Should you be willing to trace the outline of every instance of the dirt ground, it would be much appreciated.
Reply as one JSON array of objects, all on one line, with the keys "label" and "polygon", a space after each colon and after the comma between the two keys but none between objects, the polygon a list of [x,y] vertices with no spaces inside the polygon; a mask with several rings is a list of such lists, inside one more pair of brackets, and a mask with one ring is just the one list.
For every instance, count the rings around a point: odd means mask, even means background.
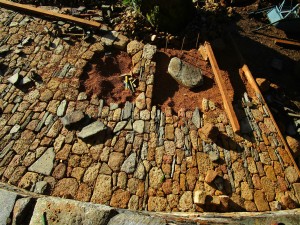
[{"label": "dirt ground", "polygon": [[132,101],[135,95],[129,90],[125,90],[123,82],[124,78],[120,75],[129,73],[131,70],[131,58],[126,52],[114,50],[108,53],[96,54],[92,60],[90,67],[91,68],[87,68],[87,71],[84,77],[82,77],[83,85],[86,92],[90,95],[96,95],[106,100],[107,103],[117,102],[121,104],[127,101]]},{"label": "dirt ground", "polygon": [[[191,109],[201,106],[202,98],[207,98],[213,101],[222,108],[222,100],[217,86],[214,80],[214,76],[208,63],[203,60],[196,49],[206,41],[211,42],[227,88],[233,101],[240,101],[241,96],[245,91],[244,84],[248,92],[247,83],[240,75],[239,69],[245,62],[256,78],[261,77],[265,78],[280,88],[281,92],[291,100],[296,102],[300,100],[300,95],[298,85],[300,81],[299,72],[296,68],[300,60],[300,53],[299,48],[294,46],[280,45],[274,43],[274,38],[286,39],[300,41],[300,35],[288,34],[272,26],[257,32],[252,32],[252,30],[268,23],[264,15],[252,17],[248,15],[249,12],[280,2],[259,1],[248,1],[227,6],[201,5],[193,21],[179,34],[170,34],[151,28],[147,22],[134,16],[126,11],[114,11],[111,17],[122,18],[120,23],[112,27],[118,27],[122,33],[122,26],[126,26],[127,30],[123,33],[131,38],[157,45],[159,50],[156,56],[157,70],[155,77],[153,104],[163,107],[171,106],[176,113],[181,108]],[[84,84],[86,91],[91,94],[101,95],[109,102],[132,100],[134,98],[130,91],[125,90],[120,74],[130,71],[130,58],[123,53],[113,53],[105,59],[104,55],[96,57],[91,69],[88,73]],[[201,68],[204,76],[204,85],[196,89],[190,90],[181,86],[166,72],[169,61],[174,55],[191,64]],[[238,53],[232,45],[232,40],[238,48],[241,57],[237,58]],[[220,39],[226,48],[215,45]],[[152,35],[157,35],[153,42],[149,40]],[[164,48],[168,38],[168,49]],[[105,72],[114,74],[108,77]],[[228,33],[233,39],[228,40]],[[115,3],[121,5],[120,0]]]},{"label": "dirt ground", "polygon": [[[201,103],[203,98],[209,99],[210,100],[220,107],[222,107],[222,100],[221,95],[217,86],[213,79],[214,76],[211,68],[208,62],[203,60],[199,52],[195,49],[190,50],[188,51],[184,50],[166,49],[162,48],[164,49],[160,49],[156,56],[155,60],[157,64],[157,69],[155,79],[153,102],[153,104],[160,106],[163,108],[167,106],[172,107],[175,112],[179,112],[180,108],[184,108],[188,110],[192,110],[196,107],[201,107]],[[192,65],[201,69],[204,78],[204,82],[202,86],[193,89],[189,89],[183,86],[178,84],[167,72],[169,62],[172,57],[177,57],[186,62]],[[227,88],[233,97],[231,85],[229,81],[228,73],[224,72],[223,74],[223,78],[226,82]]]}]

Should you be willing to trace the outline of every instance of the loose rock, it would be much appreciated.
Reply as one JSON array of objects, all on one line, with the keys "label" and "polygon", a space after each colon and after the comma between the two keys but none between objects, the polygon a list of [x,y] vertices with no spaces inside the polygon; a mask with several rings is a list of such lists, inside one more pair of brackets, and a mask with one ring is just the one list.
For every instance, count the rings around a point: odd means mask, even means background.
[{"label": "loose rock", "polygon": [[171,60],[168,67],[168,73],[180,84],[189,88],[194,88],[202,85],[203,83],[203,78],[201,69],[195,67],[189,64],[188,64],[176,57],[175,57],[171,59]]}]

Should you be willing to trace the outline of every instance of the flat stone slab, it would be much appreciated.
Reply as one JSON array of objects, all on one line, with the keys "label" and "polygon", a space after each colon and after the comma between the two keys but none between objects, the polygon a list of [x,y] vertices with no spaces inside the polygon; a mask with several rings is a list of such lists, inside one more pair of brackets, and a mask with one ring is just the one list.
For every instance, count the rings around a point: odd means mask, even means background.
[{"label": "flat stone slab", "polygon": [[167,224],[165,220],[157,217],[152,217],[144,215],[139,215],[135,213],[123,212],[125,213],[121,213],[115,216],[109,221],[108,225],[165,225]]},{"label": "flat stone slab", "polygon": [[12,192],[0,189],[0,209],[1,207],[0,214],[0,225],[6,225],[7,223],[8,218],[10,218],[11,213],[13,209],[17,195],[17,194]]},{"label": "flat stone slab", "polygon": [[84,114],[83,112],[78,110],[68,114],[62,118],[61,119],[62,122],[64,126],[70,126],[78,123],[84,118]]},{"label": "flat stone slab", "polygon": [[55,154],[53,148],[48,148],[44,154],[33,164],[28,168],[28,170],[33,172],[40,173],[46,175],[50,175],[53,168],[53,163],[55,156]]},{"label": "flat stone slab", "polygon": [[107,129],[105,125],[101,122],[99,121],[97,121],[83,128],[79,134],[78,132],[78,137],[84,139],[92,136],[101,132],[102,131]]},{"label": "flat stone slab", "polygon": [[171,60],[168,67],[168,73],[180,84],[189,88],[194,88],[202,85],[203,83],[203,78],[201,69],[193,66],[183,61],[176,57],[175,57],[171,59]]},{"label": "flat stone slab", "polygon": [[96,224],[102,225],[107,224],[108,217],[111,211],[111,207],[106,206],[86,203],[72,200],[56,198],[52,197],[47,197],[45,198],[39,198],[37,201],[30,223],[32,225],[42,224],[41,220],[44,214],[45,216],[46,224],[71,224],[69,225]]}]

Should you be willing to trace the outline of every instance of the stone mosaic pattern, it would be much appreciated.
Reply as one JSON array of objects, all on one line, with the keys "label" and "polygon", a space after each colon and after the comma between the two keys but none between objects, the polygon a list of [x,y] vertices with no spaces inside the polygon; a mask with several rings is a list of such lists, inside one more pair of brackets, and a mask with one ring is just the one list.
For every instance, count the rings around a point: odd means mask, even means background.
[{"label": "stone mosaic pattern", "polygon": [[[253,116],[251,126],[246,122],[250,119],[240,117],[242,124],[242,136],[234,134],[224,111],[215,106],[212,102],[204,100],[200,110],[187,111],[182,109],[175,116],[170,107],[163,111],[151,103],[155,75],[155,63],[151,61],[156,47],[149,45],[135,45],[129,50],[138,66],[143,60],[145,64],[143,80],[139,82],[138,96],[134,102],[127,102],[123,108],[116,103],[108,104],[102,99],[95,96],[90,97],[79,91],[80,78],[86,65],[96,52],[103,52],[109,45],[118,48],[126,47],[127,38],[115,32],[107,32],[103,37],[94,35],[95,40],[91,43],[81,40],[72,44],[55,35],[55,25],[48,21],[27,16],[0,8],[0,65],[3,69],[0,73],[0,150],[0,177],[1,181],[38,193],[43,193],[55,196],[103,204],[119,208],[126,208],[134,210],[198,212],[207,211],[264,211],[296,208],[300,200],[300,184],[296,169],[282,146],[273,123],[256,99],[248,109]],[[77,110],[81,111],[94,121],[101,121],[108,129],[90,140],[81,139],[77,136],[81,129],[70,130],[63,126],[61,118]],[[28,90],[24,88],[29,82],[35,85]],[[34,74],[41,75],[42,81],[35,79]],[[245,115],[242,107],[237,115]],[[81,128],[89,124],[89,121],[84,121]],[[16,80],[22,83],[21,87],[16,84]]]}]

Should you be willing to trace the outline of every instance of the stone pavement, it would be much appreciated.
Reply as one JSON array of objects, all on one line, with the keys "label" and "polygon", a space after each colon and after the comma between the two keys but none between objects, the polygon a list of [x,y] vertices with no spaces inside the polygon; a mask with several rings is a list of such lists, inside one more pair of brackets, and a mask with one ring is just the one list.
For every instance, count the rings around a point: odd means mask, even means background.
[{"label": "stone pavement", "polygon": [[[265,112],[263,106],[254,98],[249,100],[248,107],[238,109],[242,128],[242,135],[234,134],[224,111],[207,99],[203,99],[203,104],[192,111],[182,109],[175,115],[169,107],[163,110],[152,104],[152,93],[155,77],[155,63],[152,59],[157,47],[133,41],[127,45],[129,40],[124,36],[116,32],[106,31],[102,36],[94,35],[92,41],[77,39],[72,43],[67,39],[57,36],[58,25],[62,28],[71,26],[65,23],[54,23],[0,8],[0,162],[0,181],[37,193],[71,199],[102,204],[116,208],[135,210],[178,212],[195,212],[272,211],[297,208],[300,200],[300,186],[298,173],[282,144],[272,120]],[[139,73],[143,66],[135,100],[122,106],[117,103],[107,104],[103,99],[96,96],[88,96],[79,89],[85,67],[96,53],[109,51],[109,47],[126,50],[132,56],[135,72]],[[66,123],[78,123],[75,128],[68,127]]]},{"label": "stone pavement", "polygon": [[237,213],[203,213],[199,214],[191,213],[161,213],[139,212],[114,208],[108,206],[54,197],[48,197],[35,194],[6,184],[0,183],[0,204],[5,204],[0,212],[0,224],[25,225],[38,225],[42,224],[63,225],[79,225],[96,224],[103,225],[107,224],[112,225],[187,225],[205,224],[218,225],[224,224],[243,225],[269,225],[279,223],[287,225],[295,225],[300,223],[300,209],[261,213],[251,213],[247,212]]}]

